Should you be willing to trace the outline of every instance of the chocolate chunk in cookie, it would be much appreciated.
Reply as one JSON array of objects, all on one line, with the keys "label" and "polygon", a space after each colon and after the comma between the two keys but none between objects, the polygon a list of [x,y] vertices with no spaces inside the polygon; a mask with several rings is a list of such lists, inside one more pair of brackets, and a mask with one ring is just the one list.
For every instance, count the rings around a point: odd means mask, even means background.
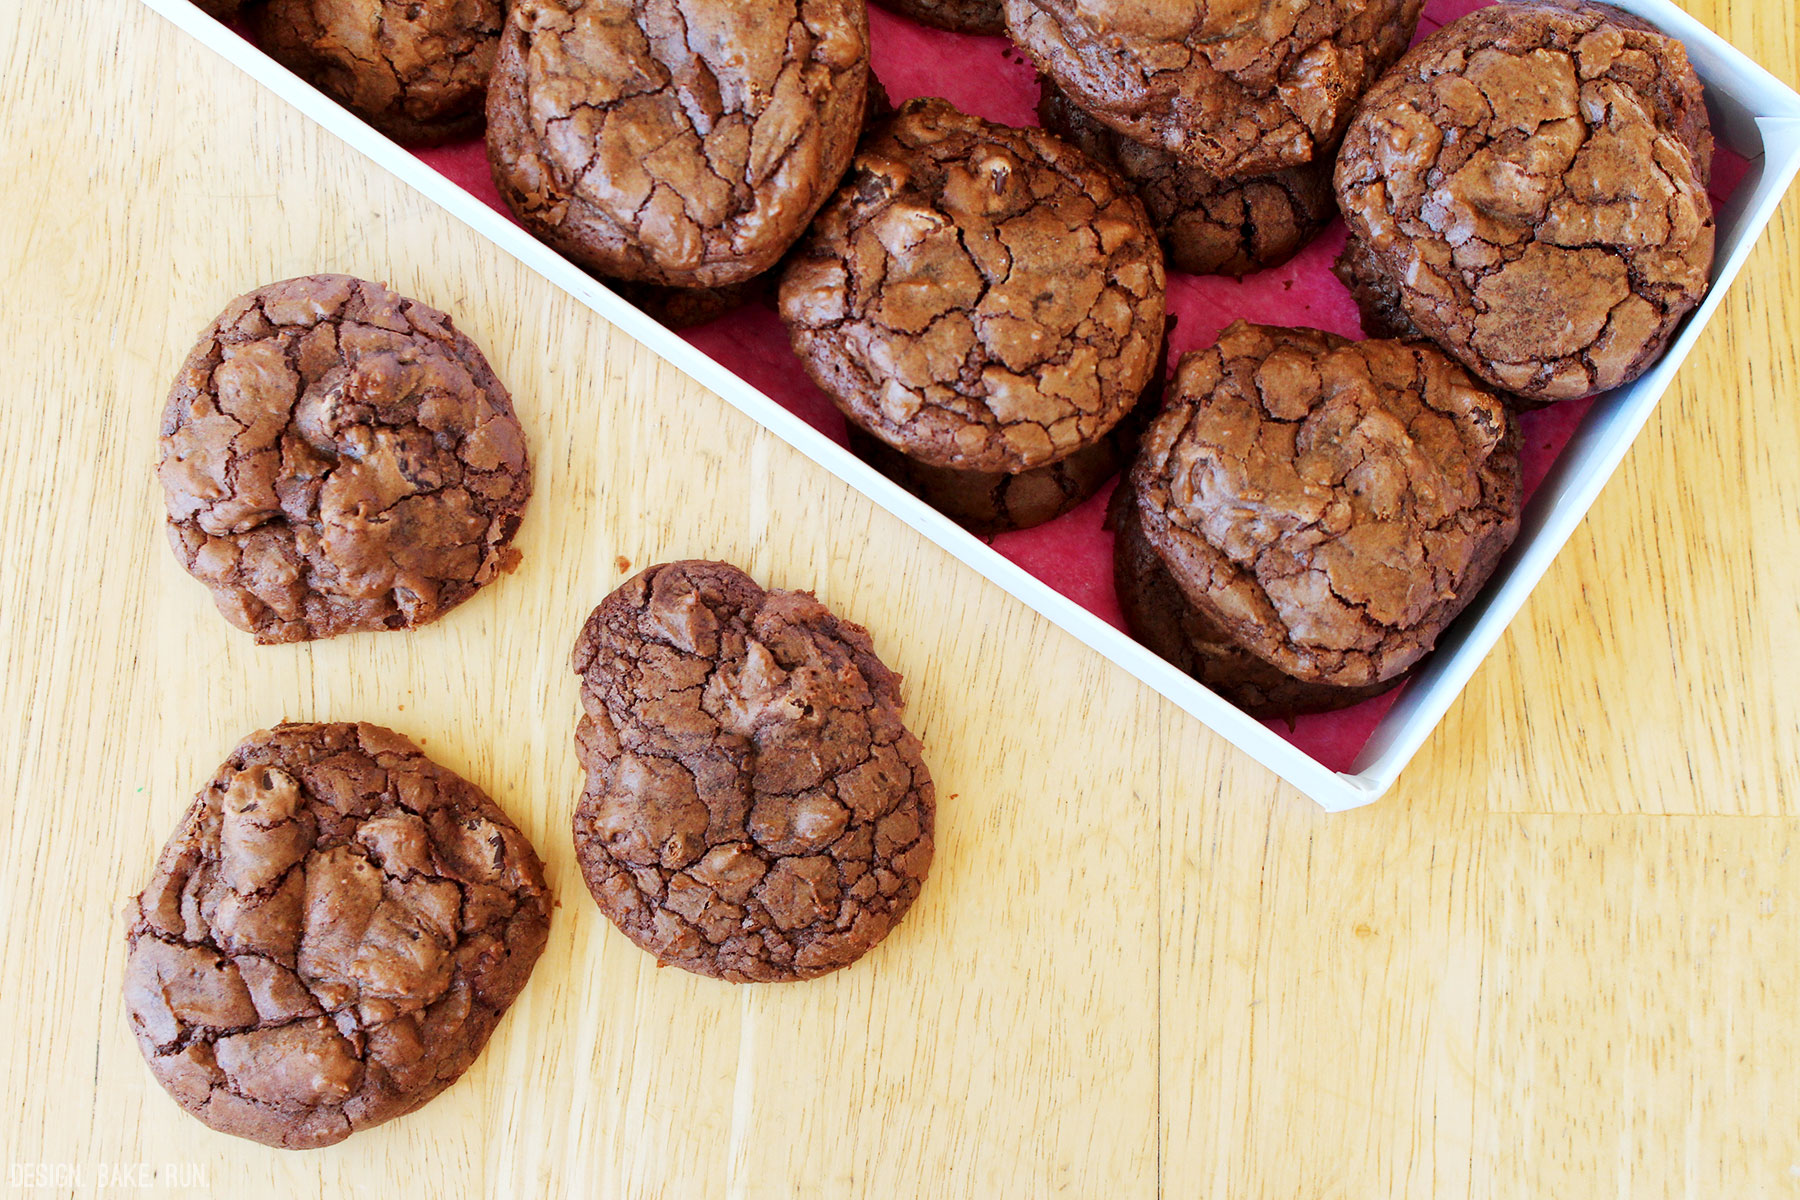
[{"label": "chocolate chunk in cookie", "polygon": [[483,102],[504,16],[500,0],[263,0],[251,7],[250,19],[258,44],[278,61],[399,141],[415,144],[437,143],[473,134],[481,128]]},{"label": "chocolate chunk in cookie", "polygon": [[1626,13],[1595,4],[1531,2],[1496,5],[1455,21],[1413,50],[1370,92],[1346,136],[1335,183],[1352,234],[1413,325],[1491,385],[1542,401],[1575,398],[1626,384],[1649,368],[1707,288],[1714,251],[1713,213],[1706,189],[1713,147],[1700,85],[1680,44]]},{"label": "chocolate chunk in cookie", "polygon": [[1261,176],[1221,179],[1160,149],[1137,142],[1111,130],[1080,109],[1047,78],[1042,78],[1038,113],[1044,126],[1119,173],[1136,190],[1159,233],[1169,267],[1196,274],[1245,275],[1287,262],[1337,215],[1329,161],[1321,159]]},{"label": "chocolate chunk in cookie", "polygon": [[867,13],[862,0],[691,1],[678,7],[655,0],[521,0],[511,8],[488,98],[488,152],[496,185],[510,208],[532,232],[582,266],[609,277],[678,286],[715,287],[742,281],[773,266],[835,187],[851,156],[863,117],[868,69]]},{"label": "chocolate chunk in cookie", "polygon": [[912,100],[862,144],[845,184],[792,255],[782,277],[780,305],[795,350],[813,378],[853,423],[924,464],[964,471],[1016,473],[1056,462],[1101,439],[1131,408],[1156,367],[1163,334],[1164,277],[1161,253],[1140,203],[1114,174],[1043,130],[1005,128],[959,112],[941,99]]},{"label": "chocolate chunk in cookie", "polygon": [[523,834],[481,790],[428,759],[400,734],[367,724],[284,724],[244,740],[194,801],[157,861],[150,883],[129,907],[124,993],[130,1023],[154,1076],[183,1108],[218,1131],[292,1149],[324,1146],[424,1105],[466,1071],[521,988],[546,942],[551,901],[537,855]]},{"label": "chocolate chunk in cookie", "polygon": [[735,982],[807,979],[847,966],[883,939],[916,899],[933,854],[934,790],[916,739],[901,722],[900,678],[880,662],[864,629],[835,617],[809,593],[764,590],[737,568],[717,562],[686,561],[652,567],[623,584],[590,614],[573,650],[584,710],[575,739],[588,781],[573,822],[577,859],[598,906],[626,935],[664,964]]},{"label": "chocolate chunk in cookie", "polygon": [[341,275],[317,275],[271,284],[232,301],[191,351],[171,390],[162,421],[158,472],[167,502],[170,541],[187,570],[208,587],[225,618],[263,643],[302,641],[362,630],[407,629],[433,621],[517,562],[511,543],[532,486],[525,440],[507,393],[478,349],[444,314],[376,284]]},{"label": "chocolate chunk in cookie", "polygon": [[1396,678],[1432,648],[1440,632],[1473,598],[1517,533],[1522,494],[1516,421],[1502,403],[1439,351],[1423,343],[1354,342],[1320,331],[1252,326],[1239,321],[1213,347],[1184,356],[1161,415],[1153,422],[1129,477],[1143,536],[1190,604],[1244,649],[1301,681],[1356,689]]},{"label": "chocolate chunk in cookie", "polygon": [[1114,583],[1127,624],[1136,640],[1251,715],[1262,719],[1285,718],[1346,708],[1399,686],[1397,679],[1354,688],[1307,682],[1287,675],[1273,665],[1245,650],[1218,624],[1191,603],[1147,541],[1128,485],[1119,487],[1109,505],[1108,522],[1114,533]]},{"label": "chocolate chunk in cookie", "polygon": [[1005,26],[1001,0],[874,0],[880,6],[928,25],[955,32],[991,35],[1004,35]]},{"label": "chocolate chunk in cookie", "polygon": [[1009,33],[1045,75],[1102,124],[1217,177],[1262,175],[1329,156],[1363,91],[1404,51],[1415,29],[1423,0],[1318,0],[1312,3],[1221,3],[1216,0],[1004,0]]}]

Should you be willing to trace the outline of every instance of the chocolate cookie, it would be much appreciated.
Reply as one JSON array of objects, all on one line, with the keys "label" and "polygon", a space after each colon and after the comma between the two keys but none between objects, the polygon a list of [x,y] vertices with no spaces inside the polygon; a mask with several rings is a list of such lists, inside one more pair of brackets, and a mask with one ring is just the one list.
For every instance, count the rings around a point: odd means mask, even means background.
[{"label": "chocolate cookie", "polygon": [[320,1147],[418,1108],[466,1071],[529,976],[546,941],[551,901],[537,856],[527,839],[481,790],[428,759],[401,735],[369,724],[282,724],[244,739],[194,801],[157,861],[150,883],[129,907],[124,996],[130,1023],[153,1074],[182,1107],[216,1130],[289,1149]]},{"label": "chocolate cookie", "polygon": [[[608,285],[631,303],[671,329],[682,330],[706,324],[740,308],[759,303],[774,306],[781,267],[779,263],[768,270],[737,283],[713,287],[683,287],[608,279]],[[884,87],[872,71],[868,74],[864,129],[893,113],[893,106]]]},{"label": "chocolate cookie", "polygon": [[1331,164],[1326,158],[1258,177],[1221,179],[1160,149],[1136,142],[1110,129],[1081,110],[1047,78],[1040,78],[1039,117],[1044,126],[1117,172],[1136,189],[1159,233],[1169,267],[1196,274],[1245,275],[1287,262],[1336,216]]},{"label": "chocolate cookie", "polygon": [[518,561],[511,542],[532,487],[524,437],[507,394],[477,347],[443,313],[375,284],[342,275],[316,275],[268,285],[233,301],[203,335],[178,374],[163,414],[158,472],[168,505],[170,542],[190,573],[207,585],[224,617],[265,644],[329,637],[352,631],[411,628],[435,620]]},{"label": "chocolate cookie", "polygon": [[901,723],[900,678],[881,664],[864,629],[834,616],[808,592],[766,592],[735,566],[688,560],[652,567],[626,582],[590,614],[572,653],[585,709],[575,739],[588,781],[572,822],[577,856],[596,903],[624,933],[663,964],[735,982],[808,979],[849,965],[883,939],[916,899],[932,859],[935,798],[918,740]]},{"label": "chocolate cookie", "polygon": [[1362,239],[1353,234],[1347,237],[1345,245],[1334,264],[1334,273],[1349,289],[1358,307],[1363,331],[1366,337],[1405,340],[1425,340],[1406,312],[1399,286],[1385,272]]},{"label": "chocolate cookie", "polygon": [[501,196],[528,229],[576,262],[604,276],[679,286],[713,287],[739,282],[773,266],[829,195],[849,162],[863,117],[868,69],[867,13],[862,0],[771,0],[753,5],[723,0],[690,0],[678,7],[660,0],[520,0],[510,12],[488,98],[488,155]]},{"label": "chocolate cookie", "polygon": [[1145,538],[1129,486],[1120,486],[1109,505],[1108,525],[1114,532],[1114,582],[1121,608],[1133,635],[1142,644],[1251,715],[1261,719],[1284,718],[1345,708],[1398,686],[1399,679],[1378,682],[1355,689],[1297,680],[1240,647],[1220,625],[1191,604]]},{"label": "chocolate cookie", "polygon": [[1596,4],[1531,2],[1497,5],[1458,19],[1413,50],[1371,91],[1348,133],[1337,166],[1336,187],[1347,221],[1414,326],[1494,386],[1541,400],[1572,399],[1625,384],[1648,369],[1707,288],[1714,250],[1713,213],[1706,191],[1713,146],[1700,85],[1680,44],[1626,13]]},{"label": "chocolate cookie", "polygon": [[1003,34],[1006,29],[1000,0],[875,0],[880,6],[928,25],[954,32],[993,35]]},{"label": "chocolate cookie", "polygon": [[473,134],[481,127],[483,100],[504,16],[500,0],[263,0],[251,8],[250,19],[257,42],[270,55],[396,140],[417,144],[436,143]]},{"label": "chocolate cookie", "polygon": [[859,457],[967,529],[984,538],[1037,526],[1070,512],[1091,497],[1130,463],[1137,451],[1144,429],[1160,408],[1166,381],[1166,333],[1164,346],[1158,349],[1155,370],[1139,401],[1103,438],[1054,463],[1017,473],[961,471],[929,465],[910,458],[851,423],[847,423],[849,446]]},{"label": "chocolate cookie", "polygon": [[1437,350],[1423,343],[1355,342],[1315,330],[1260,327],[1238,322],[1211,348],[1184,356],[1162,413],[1152,425],[1129,477],[1144,538],[1191,604],[1240,646],[1301,681],[1356,688],[1394,679],[1431,649],[1441,631],[1476,595],[1517,533],[1522,494],[1516,422],[1504,405]]},{"label": "chocolate cookie", "polygon": [[1318,0],[1312,3],[1220,3],[1215,0],[1004,0],[1009,34],[1077,105],[1129,139],[1160,149],[1216,177],[1261,175],[1329,156],[1362,92],[1402,53],[1411,39],[1424,0]]},{"label": "chocolate cookie", "polygon": [[959,112],[941,99],[911,101],[861,145],[847,181],[791,256],[781,281],[780,306],[794,348],[810,375],[850,420],[919,462],[957,470],[1014,473],[1058,462],[1102,437],[1128,412],[1154,371],[1163,331],[1164,278],[1161,254],[1140,203],[1113,173],[1042,130],[1005,128]]}]

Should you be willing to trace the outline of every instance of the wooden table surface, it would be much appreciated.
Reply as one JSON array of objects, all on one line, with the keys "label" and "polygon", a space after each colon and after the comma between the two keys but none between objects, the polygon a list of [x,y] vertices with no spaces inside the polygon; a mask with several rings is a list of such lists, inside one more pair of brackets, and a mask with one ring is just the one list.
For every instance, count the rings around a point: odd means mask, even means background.
[{"label": "wooden table surface", "polygon": [[[470,233],[132,0],[0,8],[0,279],[0,659],[0,779],[6,814],[0,853],[0,1159],[11,1195],[151,1182],[159,1194],[499,1196],[1736,1197],[1800,1195],[1800,271],[1800,204],[1793,196],[1591,516],[1395,790],[1375,808],[1329,817],[1223,741]],[[542,850],[559,897],[548,953],[474,1069],[427,1109],[321,1152],[283,1153],[212,1133],[177,1110],[144,1069],[121,1010],[122,907],[199,785],[243,734],[281,719],[366,719],[394,726],[494,794]],[[869,628],[905,686],[940,792],[938,861],[921,901],[895,935],[859,967],[806,985],[735,987],[656,967],[600,917],[581,886],[566,827],[580,778],[570,743],[578,696],[565,656],[581,616],[618,582],[617,558],[725,557],[772,585],[806,587]],[[427,630],[261,650],[225,625],[166,548],[152,467],[161,399],[186,346],[229,297],[263,282],[318,270],[373,276],[452,312],[513,388],[539,470],[518,572]],[[1796,0],[1691,0],[1691,9],[1791,85],[1800,80]]]}]

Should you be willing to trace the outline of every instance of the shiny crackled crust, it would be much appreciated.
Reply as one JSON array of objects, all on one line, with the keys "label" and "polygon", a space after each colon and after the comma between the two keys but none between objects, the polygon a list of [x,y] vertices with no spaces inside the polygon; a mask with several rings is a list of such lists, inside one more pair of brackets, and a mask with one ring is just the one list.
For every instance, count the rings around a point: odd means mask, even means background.
[{"label": "shiny crackled crust", "polygon": [[1129,487],[1121,485],[1109,505],[1108,524],[1114,533],[1114,585],[1128,628],[1138,641],[1246,712],[1260,719],[1286,718],[1347,708],[1398,686],[1398,678],[1354,688],[1297,680],[1239,646],[1227,631],[1189,602],[1142,532],[1142,524]]},{"label": "shiny crackled crust", "polygon": [[1408,54],[1367,97],[1344,141],[1335,183],[1347,221],[1415,326],[1492,385],[1542,401],[1575,398],[1630,382],[1658,359],[1679,321],[1705,294],[1714,251],[1713,213],[1706,189],[1713,149],[1702,92],[1681,45],[1628,14],[1593,4],[1513,3],[1480,10],[1446,27]]},{"label": "shiny crackled crust", "polygon": [[1043,130],[996,126],[934,99],[911,101],[863,143],[844,185],[791,256],[782,278],[780,304],[792,343],[810,375],[851,420],[904,453],[930,465],[961,470],[1017,473],[1059,461],[1104,435],[1131,408],[1156,366],[1163,333],[1164,279],[1161,253],[1140,203],[1113,173]]},{"label": "shiny crackled crust", "polygon": [[1215,176],[1261,175],[1328,156],[1363,91],[1407,48],[1424,0],[1323,0],[1313,3],[1239,3],[1228,0],[1004,0],[1009,33],[1061,90],[1105,125],[1134,140],[1156,147]]},{"label": "shiny crackled crust", "polygon": [[1501,402],[1437,350],[1423,343],[1355,342],[1315,330],[1263,327],[1237,322],[1211,348],[1184,356],[1162,414],[1153,424],[1130,476],[1144,535],[1190,602],[1246,649],[1300,680],[1355,688],[1395,678],[1430,650],[1442,629],[1471,601],[1517,533],[1522,494],[1516,421]]},{"label": "shiny crackled crust", "polygon": [[532,486],[525,441],[508,395],[477,348],[443,313],[374,284],[343,275],[319,275],[269,285],[235,300],[201,337],[173,384],[162,420],[158,471],[168,508],[170,541],[185,568],[211,590],[222,615],[263,643],[291,642],[362,630],[410,628],[434,620],[513,565],[518,554],[510,545]]},{"label": "shiny crackled crust", "polygon": [[901,724],[900,678],[878,661],[864,629],[835,617],[806,592],[766,592],[734,566],[687,560],[653,567],[627,581],[592,612],[579,635],[571,661],[582,682],[583,713],[575,741],[588,781],[572,821],[577,857],[598,907],[628,936],[662,963],[736,982],[808,979],[846,966],[883,939],[915,900],[931,863],[935,793],[916,738]]},{"label": "shiny crackled crust", "polygon": [[1284,263],[1306,245],[1337,215],[1330,161],[1320,160],[1259,176],[1222,179],[1178,159],[1163,150],[1134,141],[1110,129],[1079,108],[1047,78],[1040,78],[1039,117],[1044,126],[1092,157],[1116,170],[1137,192],[1160,235],[1168,267],[1192,273],[1241,276]]},{"label": "shiny crackled crust", "polygon": [[695,0],[678,8],[666,0],[521,0],[510,11],[488,97],[488,153],[497,188],[528,229],[582,265],[609,277],[678,286],[715,287],[739,282],[773,266],[830,194],[852,154],[864,111],[868,60],[867,14],[862,0],[781,0],[756,6],[722,0]]},{"label": "shiny crackled crust", "polygon": [[200,794],[161,853],[149,884],[129,906],[124,992],[129,1020],[152,1073],[181,1106],[216,1130],[289,1149],[326,1146],[424,1104],[466,1071],[525,982],[547,939],[550,899],[538,858],[526,838],[480,790],[426,758],[404,737],[377,726],[354,724],[285,724],[245,739]]},{"label": "shiny crackled crust", "polygon": [[258,44],[272,56],[399,141],[415,144],[441,142],[479,131],[488,78],[494,63],[505,12],[499,0],[265,0],[252,7],[250,18]]},{"label": "shiny crackled crust", "polygon": [[880,6],[931,26],[956,32],[990,35],[1005,34],[1005,24],[1000,0],[873,0]]}]

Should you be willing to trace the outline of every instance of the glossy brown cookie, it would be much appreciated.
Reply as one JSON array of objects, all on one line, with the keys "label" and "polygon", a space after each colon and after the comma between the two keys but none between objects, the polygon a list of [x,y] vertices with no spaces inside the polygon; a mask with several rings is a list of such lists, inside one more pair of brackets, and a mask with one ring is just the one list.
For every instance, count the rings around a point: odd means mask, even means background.
[{"label": "glossy brown cookie", "polygon": [[1330,162],[1322,159],[1260,176],[1223,179],[1182,161],[1163,150],[1136,142],[1110,129],[1079,108],[1044,77],[1038,112],[1043,125],[1098,161],[1114,168],[1137,192],[1161,238],[1168,267],[1196,274],[1241,276],[1287,262],[1337,215]]},{"label": "glossy brown cookie", "polygon": [[1423,343],[1355,342],[1315,330],[1262,327],[1237,322],[1209,349],[1184,355],[1162,413],[1151,426],[1129,478],[1143,535],[1190,603],[1240,646],[1299,680],[1355,689],[1393,679],[1429,652],[1441,631],[1476,595],[1517,533],[1522,494],[1516,421],[1504,405],[1443,354]]},{"label": "glossy brown cookie", "polygon": [[955,32],[991,35],[1003,34],[1006,29],[1000,0],[874,0],[880,6],[926,24]]},{"label": "glossy brown cookie", "polygon": [[1132,406],[1154,370],[1163,336],[1164,280],[1161,253],[1139,202],[1113,173],[1044,131],[997,126],[932,99],[911,101],[863,143],[843,187],[792,254],[782,277],[780,306],[794,348],[810,375],[850,420],[919,462],[955,470],[1014,473],[1056,463],[1104,436]]},{"label": "glossy brown cookie", "polygon": [[685,561],[652,567],[629,580],[592,611],[575,645],[572,665],[581,679],[583,712],[575,741],[588,781],[572,822],[577,858],[598,906],[629,938],[664,964],[737,982],[809,979],[849,965],[883,939],[915,901],[932,860],[935,793],[916,739],[901,722],[900,679],[877,659],[866,630],[836,617],[807,592],[766,591],[737,568],[719,562]]},{"label": "glossy brown cookie", "polygon": [[538,858],[525,837],[481,790],[434,763],[396,732],[363,724],[285,724],[245,739],[195,800],[161,854],[149,884],[129,906],[124,998],[132,1029],[156,1079],[184,1109],[221,1132],[291,1149],[324,1146],[424,1105],[466,1071],[527,979],[546,941],[551,900]]},{"label": "glossy brown cookie", "polygon": [[1367,97],[1344,141],[1335,176],[1340,205],[1365,254],[1413,325],[1492,385],[1541,401],[1575,398],[1628,383],[1650,367],[1707,288],[1714,250],[1713,212],[1706,191],[1713,146],[1701,88],[1681,45],[1628,14],[1596,4],[1528,2],[1492,6],[1453,22],[1409,53]]},{"label": "glossy brown cookie", "polygon": [[223,616],[264,643],[301,641],[363,630],[408,629],[434,620],[517,563],[511,543],[532,488],[526,443],[508,395],[473,342],[444,314],[376,284],[341,275],[318,275],[268,285],[233,301],[191,351],[171,390],[162,420],[158,471],[167,504],[170,542],[186,569],[209,588]]},{"label": "glossy brown cookie", "polygon": [[1114,534],[1114,584],[1127,624],[1136,640],[1251,715],[1262,719],[1285,718],[1346,708],[1398,686],[1398,679],[1352,688],[1309,682],[1288,676],[1273,665],[1242,648],[1225,629],[1191,604],[1146,539],[1129,487],[1121,485],[1109,506],[1108,523]]},{"label": "glossy brown cookie", "polygon": [[1135,141],[1158,148],[1216,177],[1265,174],[1325,157],[1342,132],[1361,93],[1407,48],[1424,0],[1317,0],[1311,3],[1221,2],[1217,0],[1004,0],[1009,33],[1045,75],[1101,123]]},{"label": "glossy brown cookie", "polygon": [[440,142],[473,134],[480,129],[487,81],[493,66],[504,14],[500,0],[263,0],[250,8],[250,19],[258,44],[273,57],[399,141],[416,144]]},{"label": "glossy brown cookie", "polygon": [[692,0],[679,6],[660,0],[521,0],[511,8],[488,98],[488,152],[496,186],[525,227],[579,264],[608,277],[679,286],[714,287],[740,282],[773,266],[835,187],[851,156],[863,118],[868,70],[867,14],[862,0]]}]

